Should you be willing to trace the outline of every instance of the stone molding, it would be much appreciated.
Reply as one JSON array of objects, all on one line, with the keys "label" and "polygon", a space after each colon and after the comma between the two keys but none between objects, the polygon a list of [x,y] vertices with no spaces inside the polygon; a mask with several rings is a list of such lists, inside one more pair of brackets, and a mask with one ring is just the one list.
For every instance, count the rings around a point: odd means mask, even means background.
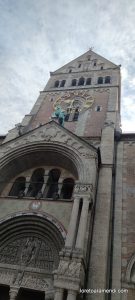
[{"label": "stone molding", "polygon": [[[93,172],[93,168],[97,169],[97,165],[98,155],[97,150],[92,146],[87,144],[79,138],[75,137],[74,135],[67,132],[64,128],[61,128],[53,121],[31,132],[26,135],[11,141],[7,143],[2,145],[0,151],[0,161],[1,177],[1,181],[3,181],[1,185],[1,192],[4,187],[7,178],[2,176],[5,174],[8,167],[11,171],[11,164],[12,166],[13,175],[16,171],[16,166],[22,167],[24,158],[24,164],[26,164],[25,159],[29,159],[31,154],[33,160],[34,155],[37,155],[37,153],[41,153],[49,152],[50,154],[55,152],[58,157],[60,156],[67,161],[67,165],[72,165],[74,175],[78,178],[80,182],[87,182]],[[19,175],[19,170],[17,170],[17,171]],[[9,175],[12,176],[12,174]]]},{"label": "stone molding", "polygon": [[17,217],[21,217],[22,215],[22,217],[27,216],[32,217],[30,216],[35,216],[45,219],[50,222],[55,226],[57,227],[57,228],[60,232],[64,240],[65,240],[67,233],[63,225],[55,218],[47,213],[43,212],[37,212],[23,211],[19,211],[15,213],[9,215],[4,218],[0,219],[0,225],[5,222],[13,219]]},{"label": "stone molding", "polygon": [[65,145],[76,152],[83,157],[90,158],[90,157],[95,158],[97,157],[96,149],[94,149],[94,147],[90,145],[86,145],[84,141],[83,141],[66,130],[62,127],[58,126],[56,122],[52,121],[52,122],[46,124],[30,132],[23,136],[17,138],[9,142],[2,145],[1,146],[1,152],[0,157],[2,158],[6,153],[10,153],[14,148],[17,149],[25,145],[36,143],[37,144],[45,142],[48,143],[56,143],[60,144]]}]

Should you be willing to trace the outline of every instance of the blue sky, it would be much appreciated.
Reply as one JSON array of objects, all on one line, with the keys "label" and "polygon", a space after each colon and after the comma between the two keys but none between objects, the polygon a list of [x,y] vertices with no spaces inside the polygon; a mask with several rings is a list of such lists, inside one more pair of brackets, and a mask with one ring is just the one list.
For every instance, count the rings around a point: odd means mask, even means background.
[{"label": "blue sky", "polygon": [[111,1],[105,0],[37,0],[0,0],[0,86],[0,102],[1,106],[0,117],[0,134],[4,134],[16,124],[21,122],[24,115],[29,113],[39,94],[39,91],[43,89],[49,77],[49,72],[55,70],[71,60],[84,53],[92,46],[96,52],[115,63],[122,65],[122,128],[124,132],[130,132],[135,131],[135,56],[135,0],[115,0]]}]

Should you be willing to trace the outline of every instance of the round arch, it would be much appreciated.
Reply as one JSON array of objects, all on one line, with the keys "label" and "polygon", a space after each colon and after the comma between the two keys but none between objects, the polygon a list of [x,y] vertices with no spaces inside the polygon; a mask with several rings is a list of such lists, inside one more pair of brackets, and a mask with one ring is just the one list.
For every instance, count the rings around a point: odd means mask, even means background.
[{"label": "round arch", "polygon": [[8,242],[9,237],[18,235],[18,231],[20,235],[20,231],[25,232],[29,232],[29,228],[33,228],[30,232],[34,232],[41,235],[43,238],[45,233],[48,229],[48,234],[52,234],[50,236],[56,243],[58,247],[59,248],[60,248],[64,245],[64,241],[66,237],[66,231],[62,224],[55,218],[50,215],[46,213],[40,212],[34,212],[26,211],[24,212],[17,212],[7,216],[6,218],[0,219],[0,245],[1,245],[6,242],[6,239]]},{"label": "round arch", "polygon": [[72,149],[66,145],[62,145],[54,143],[33,143],[31,144],[16,148],[9,152],[1,159],[0,178],[1,184],[0,191],[1,193],[7,182],[8,182],[14,177],[24,171],[33,167],[37,167],[43,165],[51,165],[51,164],[56,166],[65,168],[73,174],[75,178],[81,182],[85,182],[85,169],[83,161],[80,157],[77,151]]},{"label": "round arch", "polygon": [[[59,261],[59,251],[63,248],[65,239],[66,233],[62,225],[54,218],[49,215],[42,213],[23,212],[19,212],[5,218],[5,219],[0,220],[0,269],[1,273],[0,280],[0,284],[5,284],[5,282],[10,285],[21,287],[26,287],[34,288],[38,290],[48,290],[48,291],[52,289],[53,275],[53,271],[58,267]],[[9,273],[8,277],[2,274],[5,274],[6,266],[8,265]]]},{"label": "round arch", "polygon": [[131,258],[128,264],[126,272],[126,281],[129,283],[133,283],[132,281],[133,269],[134,266],[134,278],[135,276],[135,253]]}]

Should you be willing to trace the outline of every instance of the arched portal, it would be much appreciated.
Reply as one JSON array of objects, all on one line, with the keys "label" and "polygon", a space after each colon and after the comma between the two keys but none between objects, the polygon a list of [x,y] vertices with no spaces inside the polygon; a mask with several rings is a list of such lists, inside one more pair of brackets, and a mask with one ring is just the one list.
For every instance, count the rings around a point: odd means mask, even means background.
[{"label": "arched portal", "polygon": [[43,216],[33,213],[19,213],[21,214],[7,218],[7,220],[1,222],[0,227],[0,285],[7,284],[10,286],[15,286],[19,288],[33,289],[36,291],[52,291],[53,285],[53,271],[58,268],[59,260],[59,253],[64,245],[64,239],[61,233],[64,230],[61,225],[55,220],[51,221],[51,217],[47,216]]}]

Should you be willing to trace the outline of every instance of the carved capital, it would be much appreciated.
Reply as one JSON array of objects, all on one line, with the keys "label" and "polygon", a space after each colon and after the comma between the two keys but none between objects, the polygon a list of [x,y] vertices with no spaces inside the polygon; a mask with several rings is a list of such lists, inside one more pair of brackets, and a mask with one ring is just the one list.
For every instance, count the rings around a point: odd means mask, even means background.
[{"label": "carved capital", "polygon": [[9,292],[10,298],[10,300],[15,300],[17,296],[18,292],[18,289],[14,287],[11,287]]},{"label": "carved capital", "polygon": [[74,189],[74,193],[80,194],[82,193],[85,194],[83,193],[87,194],[91,193],[93,190],[93,185],[91,184],[76,184]]}]

